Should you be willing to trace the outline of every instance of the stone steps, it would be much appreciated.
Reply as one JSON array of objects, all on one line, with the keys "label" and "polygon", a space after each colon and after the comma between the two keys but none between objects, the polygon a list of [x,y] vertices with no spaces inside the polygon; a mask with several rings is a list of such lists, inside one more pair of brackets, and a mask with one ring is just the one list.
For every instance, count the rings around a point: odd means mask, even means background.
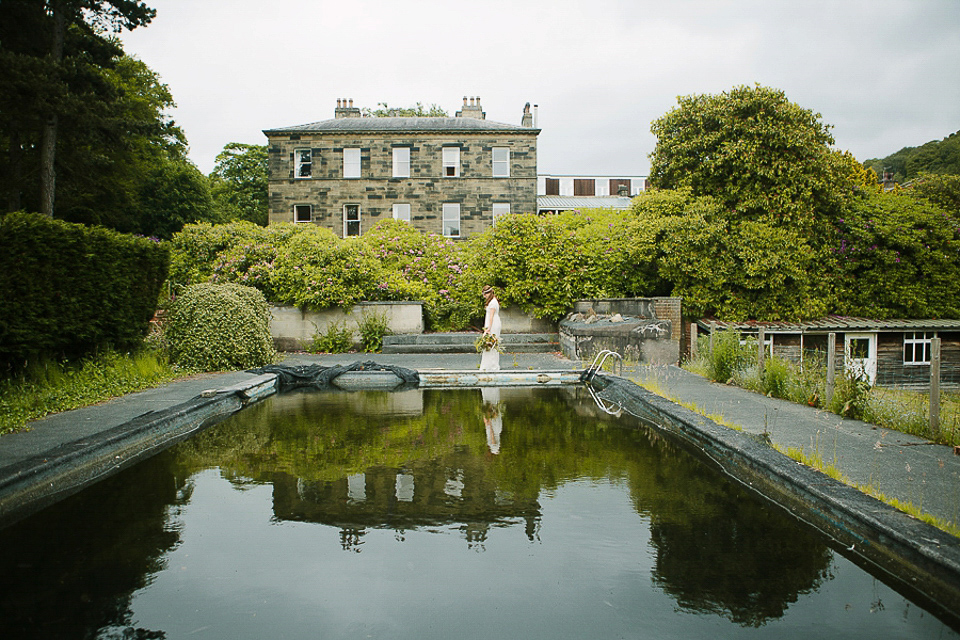
[{"label": "stone steps", "polygon": [[[414,353],[476,353],[474,344],[479,334],[475,332],[440,333],[388,335],[384,336],[382,350],[383,354]],[[505,353],[543,353],[560,351],[559,333],[518,333],[501,335]]]}]

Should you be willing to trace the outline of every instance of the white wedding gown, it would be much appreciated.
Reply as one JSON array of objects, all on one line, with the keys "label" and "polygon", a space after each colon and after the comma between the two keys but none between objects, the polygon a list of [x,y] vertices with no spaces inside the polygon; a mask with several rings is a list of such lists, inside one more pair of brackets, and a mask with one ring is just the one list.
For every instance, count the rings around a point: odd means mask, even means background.
[{"label": "white wedding gown", "polygon": [[[499,301],[495,298],[486,306],[486,314],[484,324],[485,330],[499,338],[501,334],[501,323],[499,311]],[[499,361],[500,353],[495,349],[490,349],[482,351],[479,370],[484,371],[500,371],[500,366]]]}]

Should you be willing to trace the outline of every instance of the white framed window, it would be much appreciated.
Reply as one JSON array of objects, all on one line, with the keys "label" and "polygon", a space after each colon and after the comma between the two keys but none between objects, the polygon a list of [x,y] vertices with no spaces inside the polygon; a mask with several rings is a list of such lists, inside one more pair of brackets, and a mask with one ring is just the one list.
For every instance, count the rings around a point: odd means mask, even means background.
[{"label": "white framed window", "polygon": [[443,147],[442,152],[443,170],[442,175],[445,177],[460,177],[460,147]]},{"label": "white framed window", "polygon": [[402,220],[410,223],[411,215],[411,205],[408,203],[394,203],[392,206],[393,218],[396,220]]},{"label": "white framed window", "polygon": [[903,336],[903,361],[904,365],[930,365],[931,353],[932,339],[935,333],[919,332],[905,332]]},{"label": "white framed window", "polygon": [[343,237],[356,236],[361,235],[361,207],[357,204],[346,204],[343,208]]},{"label": "white framed window", "polygon": [[500,216],[510,214],[510,203],[493,203],[492,208],[492,221],[494,225],[497,223],[497,220]]},{"label": "white framed window", "polygon": [[312,205],[306,204],[298,204],[294,206],[294,223],[307,223],[312,222]]},{"label": "white framed window", "polygon": [[361,148],[343,148],[343,178],[361,178]]},{"label": "white framed window", "polygon": [[393,147],[393,177],[410,177],[410,153],[411,149],[408,147]]},{"label": "white framed window", "polygon": [[303,178],[310,178],[312,175],[312,149],[295,149],[294,154],[295,166],[294,177],[298,179]]},{"label": "white framed window", "polygon": [[446,237],[460,237],[460,203],[443,203],[442,208],[442,234]]},{"label": "white framed window", "polygon": [[505,147],[495,147],[492,149],[493,157],[493,171],[492,175],[495,177],[510,177],[510,149]]}]

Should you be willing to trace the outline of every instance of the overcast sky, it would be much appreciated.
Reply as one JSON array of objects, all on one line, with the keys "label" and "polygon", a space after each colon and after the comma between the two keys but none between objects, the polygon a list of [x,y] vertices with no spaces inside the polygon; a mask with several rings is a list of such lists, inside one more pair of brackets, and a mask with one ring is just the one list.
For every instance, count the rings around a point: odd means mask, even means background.
[{"label": "overcast sky", "polygon": [[680,95],[722,92],[738,85],[756,83],[784,90],[791,101],[819,113],[833,129],[837,148],[849,150],[861,161],[944,137],[960,129],[960,0],[760,0],[754,1],[604,0],[146,0],[158,13],[151,25],[122,35],[126,52],[141,59],[168,84],[178,105],[172,115],[188,136],[191,158],[205,174],[212,170],[216,155],[229,141],[266,144],[261,130],[332,119],[337,98],[352,98],[356,107],[403,106],[439,104],[453,116],[465,96],[478,96],[489,120],[519,124],[525,102],[539,105],[538,173],[597,175],[646,175],[655,141],[649,124],[672,108]]}]

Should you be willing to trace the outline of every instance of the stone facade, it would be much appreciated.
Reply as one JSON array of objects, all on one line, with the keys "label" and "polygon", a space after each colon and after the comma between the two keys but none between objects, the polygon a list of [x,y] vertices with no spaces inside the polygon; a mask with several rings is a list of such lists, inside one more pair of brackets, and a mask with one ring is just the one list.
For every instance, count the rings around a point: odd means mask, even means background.
[{"label": "stone facade", "polygon": [[[465,109],[458,118],[393,117],[382,118],[360,117],[359,110],[345,105],[336,109],[336,118],[312,124],[264,131],[268,139],[269,173],[269,222],[308,222],[328,228],[340,236],[364,234],[382,219],[395,217],[394,205],[401,205],[398,212],[402,218],[409,210],[409,221],[416,229],[463,239],[490,226],[495,212],[536,213],[537,141],[538,128],[485,121],[477,99],[475,109]],[[359,155],[359,177],[344,177],[351,173],[346,165]],[[444,223],[444,204],[449,205]],[[452,170],[449,166],[452,157],[456,163]],[[396,148],[400,150],[399,171]],[[453,219],[459,208],[459,220]]]}]

